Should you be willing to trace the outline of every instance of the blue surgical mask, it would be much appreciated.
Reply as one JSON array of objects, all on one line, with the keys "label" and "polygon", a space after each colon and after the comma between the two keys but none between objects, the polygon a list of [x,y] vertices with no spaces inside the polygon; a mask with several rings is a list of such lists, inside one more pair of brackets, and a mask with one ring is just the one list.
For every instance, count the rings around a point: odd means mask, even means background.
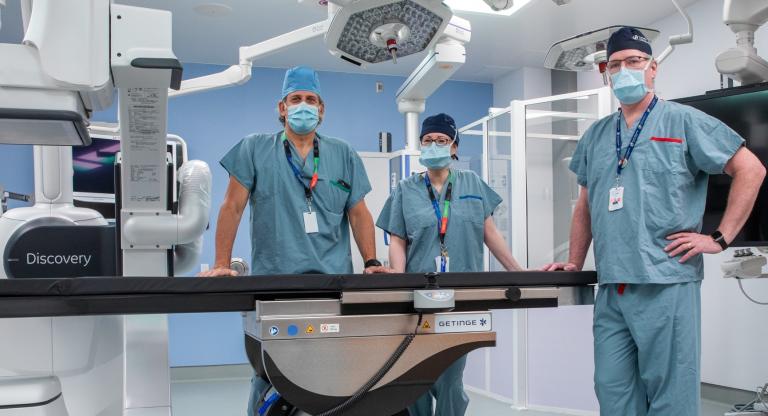
[{"label": "blue surgical mask", "polygon": [[614,93],[617,99],[623,104],[631,105],[640,102],[647,94],[650,91],[645,84],[645,70],[639,69],[630,69],[622,67],[620,71],[615,74],[611,75],[612,87]]},{"label": "blue surgical mask", "polygon": [[300,135],[305,135],[310,133],[316,129],[319,123],[319,112],[318,107],[307,104],[303,102],[300,104],[289,106],[287,110],[287,120],[292,131]]},{"label": "blue surgical mask", "polygon": [[422,146],[420,158],[420,163],[425,167],[429,169],[440,169],[448,167],[452,163],[451,150],[452,145],[440,146],[433,142],[430,146]]}]

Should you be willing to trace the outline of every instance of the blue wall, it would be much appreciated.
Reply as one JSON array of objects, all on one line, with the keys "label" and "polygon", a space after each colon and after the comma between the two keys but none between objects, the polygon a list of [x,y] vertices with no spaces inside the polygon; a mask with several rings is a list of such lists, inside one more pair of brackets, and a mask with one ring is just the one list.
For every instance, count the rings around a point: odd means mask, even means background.
[{"label": "blue wall", "polygon": [[[254,68],[252,79],[244,86],[175,98],[170,101],[168,131],[185,139],[189,146],[189,158],[204,160],[213,168],[213,208],[211,229],[205,235],[204,252],[199,262],[212,264],[214,260],[214,241],[215,221],[228,179],[227,174],[218,164],[218,159],[243,136],[253,132],[271,132],[280,130],[276,109],[282,85],[284,69]],[[395,93],[404,81],[403,77],[335,73],[327,72],[320,75],[326,109],[326,116],[320,132],[345,139],[358,151],[378,151],[378,131],[392,132],[394,149],[402,148],[404,141],[404,117],[396,110]],[[237,313],[170,315],[170,361],[172,366],[189,366],[245,363],[241,316]],[[492,85],[466,82],[447,82],[428,100],[426,114],[445,112],[452,115],[461,126],[485,116],[493,100]],[[33,189],[31,148],[0,145],[0,183],[15,191],[31,193]],[[233,255],[250,258],[248,228],[243,220],[234,246]],[[223,66],[188,64],[185,68],[185,79],[224,70]],[[114,106],[109,110],[97,113],[93,120],[116,122],[116,111]],[[461,154],[480,154],[480,142],[462,144]],[[384,91],[376,94],[375,85],[377,81],[384,83]]]}]

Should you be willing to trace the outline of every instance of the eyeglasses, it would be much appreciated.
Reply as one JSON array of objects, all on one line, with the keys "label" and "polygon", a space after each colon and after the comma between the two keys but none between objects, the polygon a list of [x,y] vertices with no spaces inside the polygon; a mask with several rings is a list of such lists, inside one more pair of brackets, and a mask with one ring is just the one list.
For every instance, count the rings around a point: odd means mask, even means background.
[{"label": "eyeglasses", "polygon": [[616,60],[612,60],[608,61],[607,66],[609,73],[613,74],[618,73],[621,69],[623,65],[630,69],[646,69],[647,62],[648,64],[651,58],[646,56],[631,56],[624,59]]},{"label": "eyeglasses", "polygon": [[424,146],[429,146],[434,143],[435,143],[439,146],[446,146],[454,142],[451,138],[443,137],[434,138],[428,137],[424,137],[421,141],[421,145]]}]

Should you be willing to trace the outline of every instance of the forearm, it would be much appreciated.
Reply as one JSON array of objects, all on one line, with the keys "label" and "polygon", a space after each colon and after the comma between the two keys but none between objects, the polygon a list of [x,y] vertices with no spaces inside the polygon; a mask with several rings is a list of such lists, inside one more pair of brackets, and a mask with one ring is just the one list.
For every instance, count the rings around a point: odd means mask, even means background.
[{"label": "forearm", "polygon": [[586,195],[583,195],[578,202],[573,214],[570,234],[569,255],[569,263],[576,265],[579,270],[583,268],[588,251],[592,240],[591,225],[591,219],[588,205],[586,199]]},{"label": "forearm", "polygon": [[359,209],[349,212],[349,218],[354,238],[364,261],[376,258],[375,239],[375,230],[372,216],[366,207],[366,209]]},{"label": "forearm", "polygon": [[494,256],[504,267],[508,271],[518,271],[523,270],[510,251],[503,237],[495,226],[491,217],[486,220],[485,226],[484,239],[489,249]]},{"label": "forearm", "polygon": [[242,214],[234,207],[228,204],[223,204],[218,215],[215,242],[216,247],[215,254],[215,263],[214,268],[229,268],[231,261],[232,250],[237,231]]},{"label": "forearm", "polygon": [[741,171],[734,174],[728,198],[727,206],[725,212],[718,229],[729,243],[733,241],[746,222],[752,210],[764,177],[764,171],[758,172]]},{"label": "forearm", "polygon": [[389,256],[390,268],[396,273],[404,273],[406,266],[406,241],[394,235],[390,235],[390,243]]}]

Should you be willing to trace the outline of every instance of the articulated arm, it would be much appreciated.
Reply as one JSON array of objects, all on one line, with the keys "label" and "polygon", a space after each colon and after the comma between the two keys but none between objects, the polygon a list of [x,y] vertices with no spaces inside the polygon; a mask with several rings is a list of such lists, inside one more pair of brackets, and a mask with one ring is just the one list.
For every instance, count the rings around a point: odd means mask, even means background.
[{"label": "articulated arm", "polygon": [[406,150],[414,150],[418,149],[418,114],[424,112],[426,99],[431,95],[459,69],[466,60],[465,51],[465,45],[471,40],[471,28],[470,21],[454,16],[438,42],[416,69],[403,84],[397,93],[398,110],[406,116]]},{"label": "articulated arm", "polygon": [[177,91],[169,90],[169,97],[184,95],[245,84],[251,78],[252,63],[258,59],[283,50],[300,43],[325,34],[328,29],[328,21],[322,21],[250,46],[241,47],[239,51],[239,64],[231,66],[222,72],[182,81],[181,89]]}]

